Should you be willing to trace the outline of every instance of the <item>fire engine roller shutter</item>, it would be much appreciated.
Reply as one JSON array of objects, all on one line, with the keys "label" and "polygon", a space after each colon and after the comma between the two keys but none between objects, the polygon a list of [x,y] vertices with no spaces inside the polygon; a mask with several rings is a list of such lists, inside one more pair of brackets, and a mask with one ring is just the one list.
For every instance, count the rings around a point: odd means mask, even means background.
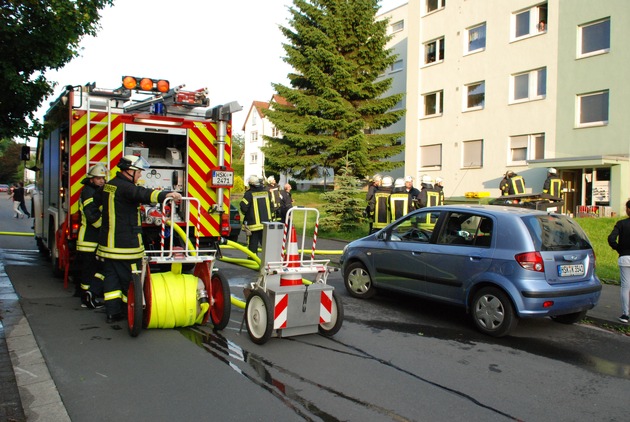
[{"label": "fire engine roller shutter", "polygon": [[[195,122],[189,132],[188,169],[189,169],[188,180],[189,195],[200,200],[202,217],[200,223],[200,236],[220,236],[220,221],[219,214],[208,214],[209,207],[217,202],[217,194],[215,190],[206,187],[206,179],[211,168],[218,166],[218,152],[215,143],[217,132],[216,124],[200,122]],[[196,225],[199,219],[195,208],[191,212],[191,224]],[[223,202],[229,205],[229,190],[225,189]],[[226,147],[225,159],[229,160],[230,155]]]}]

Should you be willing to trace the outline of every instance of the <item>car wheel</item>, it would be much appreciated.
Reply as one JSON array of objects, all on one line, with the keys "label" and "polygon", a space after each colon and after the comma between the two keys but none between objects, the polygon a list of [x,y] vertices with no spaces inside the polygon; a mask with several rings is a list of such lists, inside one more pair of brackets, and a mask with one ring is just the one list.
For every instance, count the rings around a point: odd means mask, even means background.
[{"label": "car wheel", "polygon": [[565,324],[573,324],[578,322],[584,319],[588,311],[584,310],[579,312],[561,315],[553,316],[552,315],[551,319],[557,322]]},{"label": "car wheel", "polygon": [[500,289],[493,287],[486,287],[478,291],[474,297],[473,302],[472,317],[475,324],[480,331],[488,335],[495,337],[500,337],[508,335],[517,325],[518,319],[514,312],[512,304],[507,295]]},{"label": "car wheel", "polygon": [[354,262],[347,267],[344,276],[344,285],[351,296],[358,298],[367,299],[375,295],[375,289],[369,273],[363,264],[359,262]]}]

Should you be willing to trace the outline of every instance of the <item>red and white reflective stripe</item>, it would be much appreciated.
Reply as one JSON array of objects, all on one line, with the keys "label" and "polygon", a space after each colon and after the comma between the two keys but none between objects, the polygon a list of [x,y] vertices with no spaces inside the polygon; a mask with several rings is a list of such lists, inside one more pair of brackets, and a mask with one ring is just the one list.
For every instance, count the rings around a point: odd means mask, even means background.
[{"label": "red and white reflective stripe", "polygon": [[332,316],[332,312],[333,290],[325,290],[321,292],[320,301],[320,323],[327,323],[331,322]]},{"label": "red and white reflective stripe", "polygon": [[274,315],[274,329],[286,328],[287,323],[288,305],[288,294],[275,294]]},{"label": "red and white reflective stripe", "polygon": [[166,217],[163,213],[162,216],[162,222],[161,227],[160,240],[161,256],[163,257],[164,252],[165,230],[165,221]]},{"label": "red and white reflective stripe", "polygon": [[316,220],[314,231],[312,249],[311,260],[314,260],[315,258],[315,253],[317,240],[318,230],[318,223]]},{"label": "red and white reflective stripe", "polygon": [[[291,235],[291,240],[287,249],[287,262],[286,264],[287,268],[300,268],[301,266],[296,236],[295,228],[292,226]],[[301,274],[296,272],[291,271],[289,272],[282,272],[280,279],[280,286],[294,286],[302,284],[302,278]]]},{"label": "red and white reflective stripe", "polygon": [[282,261],[286,260],[287,252],[285,248],[286,246],[287,235],[288,225],[286,224],[284,224],[283,234],[282,245],[281,251]]}]

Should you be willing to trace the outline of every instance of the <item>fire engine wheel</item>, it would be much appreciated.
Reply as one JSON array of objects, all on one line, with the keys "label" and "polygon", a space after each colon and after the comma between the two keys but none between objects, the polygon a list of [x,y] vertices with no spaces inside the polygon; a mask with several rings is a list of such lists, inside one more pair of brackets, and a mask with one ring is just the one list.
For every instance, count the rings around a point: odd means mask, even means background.
[{"label": "fire engine wheel", "polygon": [[266,293],[254,289],[248,297],[245,310],[247,329],[252,342],[256,344],[263,344],[267,342],[271,336],[273,327],[273,322],[272,307],[269,298]]},{"label": "fire engine wheel", "polygon": [[231,312],[231,295],[228,281],[222,273],[213,273],[211,279],[211,292],[209,292],[212,296],[210,303],[212,304],[209,311],[210,313],[210,318],[215,329],[221,330],[226,327],[229,321]]},{"label": "fire engine wheel", "polygon": [[142,283],[139,275],[134,274],[133,279],[129,286],[127,296],[128,318],[128,324],[129,334],[133,337],[138,336],[141,330],[143,321],[143,304]]},{"label": "fire engine wheel", "polygon": [[318,329],[319,333],[324,336],[330,337],[337,333],[340,329],[342,325],[344,316],[343,304],[342,304],[341,300],[335,291],[333,291],[333,300],[331,306],[331,321],[327,323],[320,323]]}]

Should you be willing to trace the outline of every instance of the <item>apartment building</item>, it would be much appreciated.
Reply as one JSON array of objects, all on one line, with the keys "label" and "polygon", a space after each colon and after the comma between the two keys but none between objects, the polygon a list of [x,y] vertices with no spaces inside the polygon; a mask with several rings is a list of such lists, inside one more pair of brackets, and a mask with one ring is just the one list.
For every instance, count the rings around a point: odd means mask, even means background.
[{"label": "apartment building", "polygon": [[625,202],[630,195],[630,120],[626,117],[630,109],[627,102],[629,87],[622,75],[630,62],[630,51],[622,45],[630,35],[630,9],[626,0],[551,0],[547,1],[509,0],[411,0],[399,9],[407,34],[407,46],[402,65],[406,70],[405,173],[418,177],[424,174],[444,178],[447,197],[459,197],[470,191],[487,191],[493,196],[499,196],[498,184],[508,169],[525,177],[527,192],[541,192],[547,167],[555,167],[566,183],[566,212],[572,212],[582,205],[606,206],[609,211],[623,214]]}]

